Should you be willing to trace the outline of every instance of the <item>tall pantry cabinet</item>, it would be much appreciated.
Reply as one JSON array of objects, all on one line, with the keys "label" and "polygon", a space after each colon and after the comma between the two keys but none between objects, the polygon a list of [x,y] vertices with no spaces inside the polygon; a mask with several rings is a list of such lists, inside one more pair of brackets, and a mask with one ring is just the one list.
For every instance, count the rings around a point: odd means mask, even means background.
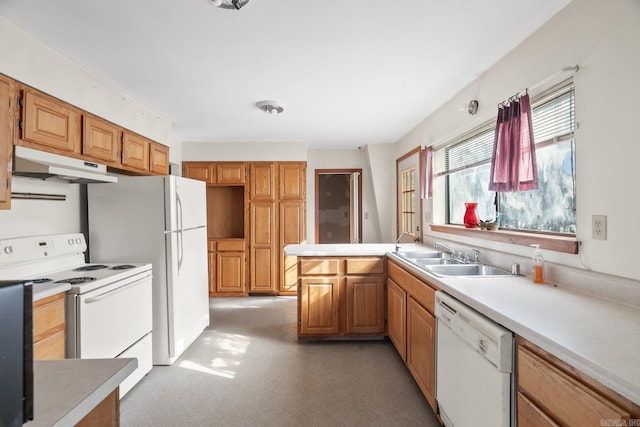
[{"label": "tall pantry cabinet", "polygon": [[[183,162],[183,176],[206,181],[209,190],[214,187],[242,186],[247,197],[219,198],[220,191],[207,193],[209,210],[208,215],[210,274],[210,296],[235,296],[253,294],[296,295],[297,269],[296,257],[284,257],[284,247],[289,244],[301,243],[305,240],[306,162]],[[242,240],[246,252],[242,252],[246,266],[243,270],[238,263],[230,264],[227,254],[220,258],[220,254],[215,255],[216,241],[219,252],[220,242],[219,238],[224,235]],[[229,226],[221,223],[238,222],[235,233],[229,233]],[[228,172],[237,169],[240,164],[243,170],[237,174]],[[225,270],[221,273],[221,263],[227,261]]]}]

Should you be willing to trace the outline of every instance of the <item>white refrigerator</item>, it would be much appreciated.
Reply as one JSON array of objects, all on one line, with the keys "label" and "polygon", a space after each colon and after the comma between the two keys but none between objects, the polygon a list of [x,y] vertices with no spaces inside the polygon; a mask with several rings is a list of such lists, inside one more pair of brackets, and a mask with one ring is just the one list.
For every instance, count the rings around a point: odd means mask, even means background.
[{"label": "white refrigerator", "polygon": [[174,176],[144,176],[140,177],[120,177],[117,184],[87,184],[89,244],[91,262],[153,263],[153,365],[171,365],[199,336],[209,323],[206,191],[205,182]]}]

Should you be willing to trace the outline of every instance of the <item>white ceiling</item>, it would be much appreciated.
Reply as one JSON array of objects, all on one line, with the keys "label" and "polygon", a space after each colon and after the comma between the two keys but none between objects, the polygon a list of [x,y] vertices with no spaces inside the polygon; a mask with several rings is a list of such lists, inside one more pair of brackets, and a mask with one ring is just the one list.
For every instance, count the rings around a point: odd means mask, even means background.
[{"label": "white ceiling", "polygon": [[[395,142],[528,36],[571,0],[554,0],[252,0],[239,11],[213,7],[205,0],[0,0],[0,15],[48,46],[172,120],[175,140],[211,142],[256,141],[305,142],[309,148],[354,148],[360,145]],[[276,101],[286,109],[279,117],[268,116],[254,105],[264,99]]]}]

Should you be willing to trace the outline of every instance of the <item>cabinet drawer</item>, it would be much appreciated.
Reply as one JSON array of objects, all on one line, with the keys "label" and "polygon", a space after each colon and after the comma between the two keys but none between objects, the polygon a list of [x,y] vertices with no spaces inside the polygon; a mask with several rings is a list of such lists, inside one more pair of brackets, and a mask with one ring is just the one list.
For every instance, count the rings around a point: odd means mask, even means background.
[{"label": "cabinet drawer", "polygon": [[435,315],[435,294],[436,288],[417,278],[393,262],[389,262],[387,267],[388,269],[388,276],[398,284],[403,289],[414,298],[417,302],[428,310],[431,314]]},{"label": "cabinet drawer", "polygon": [[64,359],[66,355],[65,352],[65,330],[61,330],[46,338],[34,343],[33,352],[33,356],[35,360]]},{"label": "cabinet drawer", "polygon": [[317,259],[301,258],[299,264],[300,272],[298,273],[302,276],[307,275],[334,275],[338,274],[339,270],[339,259]]},{"label": "cabinet drawer", "polygon": [[217,243],[217,250],[220,252],[242,252],[245,250],[244,245],[244,240],[218,240]]},{"label": "cabinet drawer", "polygon": [[61,293],[35,302],[33,312],[33,331],[34,341],[38,341],[43,339],[52,334],[65,328],[65,293]]},{"label": "cabinet drawer", "polygon": [[373,258],[350,258],[346,259],[346,274],[352,275],[353,274],[384,274],[385,258],[379,257]]},{"label": "cabinet drawer", "polygon": [[521,393],[517,391],[517,423],[518,427],[557,427],[558,425],[545,414],[541,410]]},{"label": "cabinet drawer", "polygon": [[613,403],[548,362],[520,345],[517,352],[517,382],[518,390],[539,407],[551,418],[564,425],[599,425],[600,421],[604,419],[626,420],[625,426],[629,424],[630,415]]}]

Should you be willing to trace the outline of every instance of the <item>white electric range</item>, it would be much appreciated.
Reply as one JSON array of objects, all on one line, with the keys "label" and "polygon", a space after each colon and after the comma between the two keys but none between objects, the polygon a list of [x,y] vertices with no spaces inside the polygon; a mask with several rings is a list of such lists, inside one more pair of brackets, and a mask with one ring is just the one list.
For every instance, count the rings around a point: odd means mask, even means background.
[{"label": "white electric range", "polygon": [[73,233],[15,238],[0,240],[0,279],[33,280],[34,296],[56,283],[68,283],[71,287],[66,296],[66,358],[102,358],[133,357],[138,359],[138,368],[120,386],[120,397],[124,396],[152,367],[152,265],[147,263],[86,263],[84,254],[88,246],[82,233]]}]

